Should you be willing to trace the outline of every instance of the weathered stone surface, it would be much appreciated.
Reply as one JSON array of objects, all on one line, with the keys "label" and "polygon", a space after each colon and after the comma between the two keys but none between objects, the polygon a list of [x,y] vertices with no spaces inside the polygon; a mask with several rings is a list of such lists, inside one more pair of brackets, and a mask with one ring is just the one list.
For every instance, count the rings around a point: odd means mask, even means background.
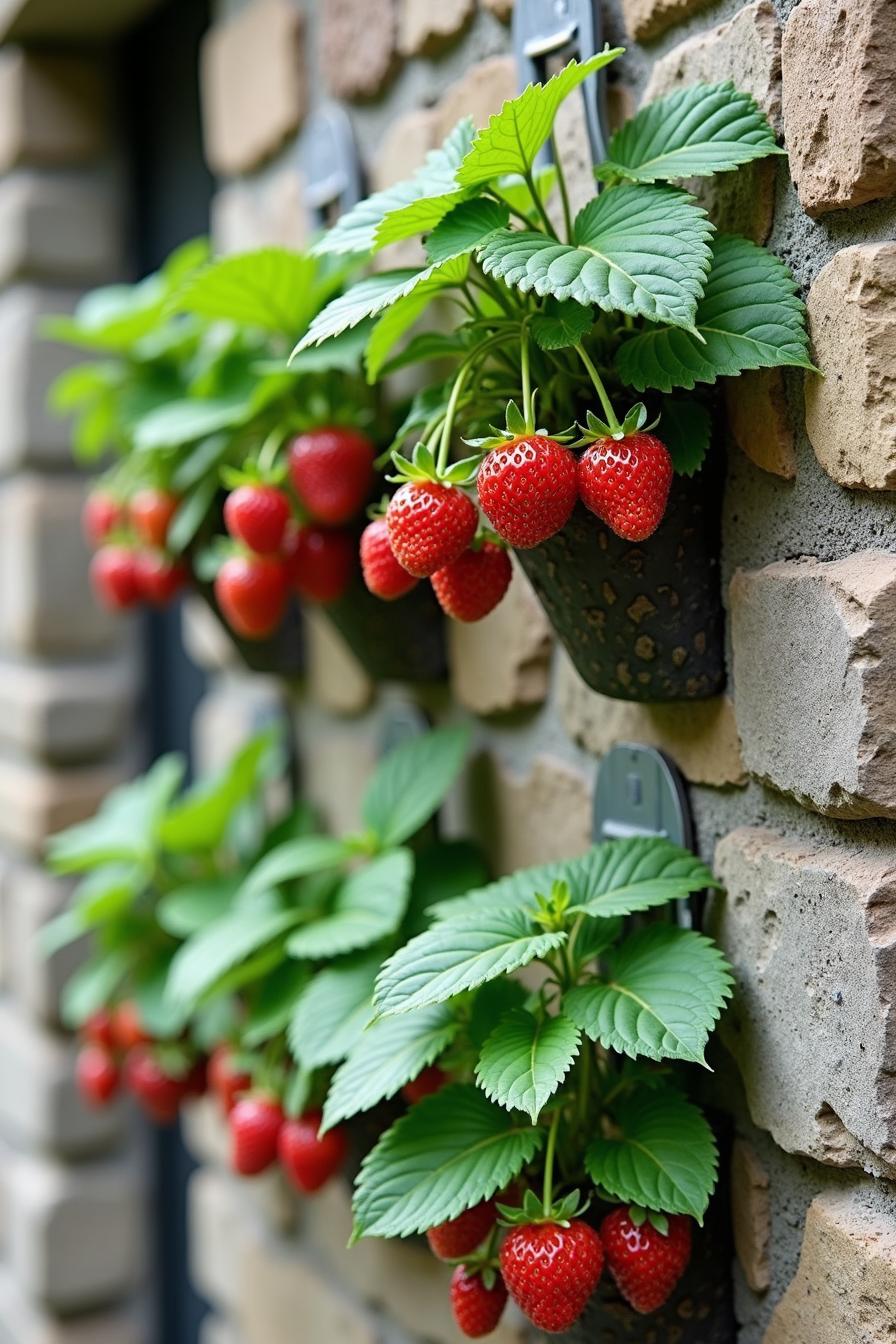
[{"label": "weathered stone surface", "polygon": [[204,39],[201,57],[201,82],[205,152],[210,166],[217,172],[232,174],[248,171],[273,154],[299,126],[307,106],[304,42],[304,19],[301,11],[287,0],[255,0],[232,18],[212,27]]},{"label": "weathered stone surface", "polygon": [[337,714],[359,714],[370,705],[374,692],[373,683],[324,613],[318,612],[309,607],[304,612],[306,675],[306,688],[311,699],[322,708]]},{"label": "weathered stone surface", "polygon": [[770,1133],[779,1146],[833,1165],[896,1170],[896,1034],[892,1011],[896,970],[896,847],[828,846],[746,826],[727,835],[716,849],[716,868],[727,894],[714,899],[710,924],[733,965],[737,988],[734,1000],[721,1022],[722,1038],[739,1065],[753,1122]]},{"label": "weathered stone surface", "polygon": [[482,7],[492,13],[502,21],[507,23],[511,19],[514,8],[514,0],[480,0]]},{"label": "weathered stone surface", "polygon": [[252,736],[265,728],[285,724],[286,702],[281,687],[274,679],[243,673],[221,678],[200,701],[193,719],[193,747],[199,772],[211,772],[221,769]]},{"label": "weathered stone surface", "polygon": [[505,102],[515,97],[518,91],[518,80],[515,62],[511,56],[495,56],[479,62],[472,66],[461,79],[449,86],[436,105],[436,133],[438,142],[444,139],[463,116],[470,116],[477,128],[485,126],[492,115],[500,110]]},{"label": "weathered stone surface", "polygon": [[[215,1099],[208,1096],[184,1107],[181,1114],[181,1124],[185,1144],[198,1162],[212,1164],[232,1185],[231,1168],[231,1141],[228,1127]],[[275,1167],[247,1183],[236,1181],[232,1196],[244,1210],[248,1204],[263,1220],[265,1225],[285,1233],[294,1229],[296,1222],[296,1202],[279,1168]],[[196,1190],[194,1214],[197,1224],[211,1225],[216,1215],[213,1209],[226,1198],[220,1189],[207,1193],[201,1185]],[[197,1225],[196,1259],[200,1261],[205,1251],[200,1241],[206,1234]]]},{"label": "weathered stone surface", "polygon": [[195,596],[188,595],[183,601],[181,611],[181,631],[184,647],[190,658],[200,667],[213,671],[240,666],[238,654],[223,625],[204,601]]},{"label": "weathered stone surface", "polygon": [[87,58],[34,53],[10,46],[0,52],[0,173],[20,164],[59,166],[83,162],[97,155],[104,144],[105,103],[103,86],[96,65]]},{"label": "weathered stone surface", "polygon": [[206,1167],[195,1171],[189,1180],[188,1191],[189,1264],[191,1278],[200,1292],[220,1311],[228,1315],[236,1305],[239,1264],[249,1233],[244,1202],[244,1185],[225,1172]]},{"label": "weathered stone surface", "polygon": [[724,380],[725,402],[729,428],[736,444],[754,464],[762,469],[785,479],[795,479],[797,462],[794,433],[788,409],[783,373],[780,369],[749,371],[737,377]]},{"label": "weathered stone surface", "polygon": [[98,1312],[90,1311],[70,1319],[60,1318],[38,1307],[24,1295],[14,1275],[6,1265],[0,1265],[0,1344],[145,1344],[146,1325],[133,1310],[111,1308]]},{"label": "weathered stone surface", "polygon": [[813,1200],[807,1214],[798,1271],[773,1314],[762,1344],[890,1344],[894,1336],[894,1303],[896,1299],[896,1219],[892,1198],[883,1189],[875,1192],[864,1189],[824,1192]]},{"label": "weathered stone surface", "polygon": [[689,17],[708,4],[710,0],[622,0],[623,16],[628,33],[633,37],[640,40],[651,39],[657,36],[673,25]]},{"label": "weathered stone surface", "polygon": [[732,702],[726,696],[687,704],[663,705],[643,705],[611,699],[591,690],[579,676],[569,659],[564,655],[560,658],[557,682],[557,706],[567,731],[573,739],[597,755],[602,755],[619,742],[637,742],[658,747],[673,759],[685,777],[692,782],[716,786],[746,783]]},{"label": "weathered stone surface", "polygon": [[261,182],[232,182],[216,193],[211,202],[211,230],[217,252],[228,255],[271,244],[299,250],[308,244],[309,224],[303,193],[302,177],[293,164],[287,168],[267,173]]},{"label": "weathered stone surface", "polygon": [[741,1138],[733,1143],[731,1162],[731,1200],[733,1231],[736,1254],[749,1288],[756,1293],[766,1293],[771,1283],[769,1255],[771,1233],[769,1177],[752,1145]]},{"label": "weathered stone surface", "polygon": [[520,570],[516,567],[510,589],[499,607],[482,621],[471,624],[448,622],[449,658],[452,692],[455,699],[471,712],[483,715],[507,712],[541,703],[547,695],[553,639],[547,618]]},{"label": "weathered stone surface", "polygon": [[528,774],[522,775],[504,766],[492,756],[484,757],[474,772],[471,823],[497,874],[580,854],[589,847],[591,834],[591,784],[577,771],[547,755],[535,756]]},{"label": "weathered stone surface", "polygon": [[889,196],[896,192],[896,123],[892,114],[896,98],[896,12],[890,0],[804,0],[791,11],[783,35],[783,112],[790,166],[802,206],[812,216]]},{"label": "weathered stone surface", "polygon": [[108,0],[79,0],[77,5],[69,5],[66,0],[0,0],[0,36],[5,41],[49,41],[54,42],[96,40],[121,33],[137,21],[155,5],[156,0],[117,0],[111,5]]},{"label": "weathered stone surface", "polygon": [[39,941],[42,926],[64,909],[71,894],[72,883],[52,876],[36,864],[8,862],[0,872],[0,899],[3,909],[3,936],[7,985],[18,1004],[27,1014],[54,1026],[58,1021],[59,996],[65,983],[84,958],[85,949],[81,942],[72,943],[48,957]]},{"label": "weathered stone surface", "polygon": [[[351,100],[372,99],[387,83],[398,65],[396,0],[324,0],[320,6],[320,52],[324,79],[332,95]],[[363,32],[364,41],[358,40]]]},{"label": "weathered stone surface", "polygon": [[400,0],[398,35],[399,52],[405,57],[430,56],[436,54],[459,35],[471,20],[475,11],[475,0],[442,0],[435,6],[431,0]]},{"label": "weathered stone surface", "polygon": [[7,472],[32,463],[58,468],[71,462],[71,431],[69,422],[47,409],[47,393],[51,382],[80,360],[77,352],[45,339],[39,331],[43,319],[51,315],[71,312],[78,297],[73,290],[38,287],[26,282],[10,287],[0,298],[0,402],[4,409],[0,430],[0,471]]},{"label": "weathered stone surface", "polygon": [[199,1340],[201,1344],[243,1344],[233,1326],[221,1317],[209,1315],[201,1322]]},{"label": "weathered stone surface", "polygon": [[345,1293],[340,1283],[332,1283],[293,1249],[272,1238],[258,1236],[247,1244],[240,1258],[237,1271],[237,1299],[234,1316],[245,1344],[269,1344],[294,1337],[297,1322],[301,1320],[303,1332],[309,1340],[338,1340],[342,1344],[377,1344],[379,1333],[375,1324]]},{"label": "weathered stone surface", "polygon": [[60,280],[97,280],[107,277],[119,266],[121,245],[118,203],[110,187],[79,174],[48,173],[21,169],[0,180],[0,281],[6,283],[25,274]]},{"label": "weathered stone surface", "polygon": [[47,664],[0,658],[0,741],[53,763],[69,763],[97,757],[111,750],[121,740],[136,692],[136,674],[130,661],[122,658],[100,662]]},{"label": "weathered stone surface", "polygon": [[839,484],[859,489],[896,489],[896,242],[857,245],[840,250],[818,275],[810,290],[807,303],[815,361],[825,377],[807,376],[805,386],[807,432],[820,463]]},{"label": "weathered stone surface", "polygon": [[43,854],[46,838],[55,832],[92,816],[108,791],[121,783],[128,773],[121,762],[111,762],[90,766],[57,770],[26,758],[0,757],[0,841],[15,851],[40,858]]},{"label": "weathered stone surface", "polygon": [[380,741],[377,725],[369,720],[341,719],[326,715],[310,717],[307,711],[298,717],[304,759],[314,765],[306,772],[302,782],[304,795],[319,811],[325,827],[334,834],[343,834],[358,829],[361,817],[360,807],[363,791],[379,757]]},{"label": "weathered stone surface", "polygon": [[778,562],[757,571],[739,571],[732,580],[730,610],[734,661],[735,709],[745,765],[750,772],[819,811],[844,817],[896,816],[896,776],[892,767],[896,745],[896,713],[892,691],[896,652],[896,555],[871,549],[826,564],[811,558]]},{"label": "weathered stone surface", "polygon": [[435,108],[416,108],[394,119],[387,128],[378,146],[371,170],[372,185],[375,190],[382,190],[394,183],[412,176],[422,164],[428,152],[439,143],[439,117]]}]

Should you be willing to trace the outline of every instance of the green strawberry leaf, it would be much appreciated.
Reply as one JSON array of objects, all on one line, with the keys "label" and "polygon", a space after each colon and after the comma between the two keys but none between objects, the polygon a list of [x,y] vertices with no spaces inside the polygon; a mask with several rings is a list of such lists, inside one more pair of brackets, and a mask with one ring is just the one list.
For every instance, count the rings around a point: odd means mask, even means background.
[{"label": "green strawberry leaf", "polygon": [[161,928],[179,939],[184,939],[196,933],[208,924],[227,913],[232,907],[241,882],[240,877],[224,876],[178,887],[160,898],[156,907],[156,917]]},{"label": "green strawberry leaf", "polygon": [[587,203],[575,220],[573,243],[564,244],[539,231],[498,230],[478,252],[484,270],[522,291],[590,305],[691,329],[712,256],[708,242],[714,230],[704,211],[686,194],[672,188],[626,185],[603,192]]},{"label": "green strawberry leaf", "polygon": [[310,972],[308,966],[292,961],[284,961],[278,966],[261,983],[247,1016],[241,1035],[242,1044],[248,1051],[257,1048],[286,1029],[294,1014],[297,1001],[308,983]]},{"label": "green strawberry leaf", "polygon": [[347,1056],[373,1015],[373,987],[382,959],[382,951],[378,949],[346,958],[318,972],[296,1004],[289,1024],[288,1037],[291,1053],[298,1064],[308,1070],[337,1063]]},{"label": "green strawberry leaf", "polygon": [[[374,384],[382,373],[384,364],[397,343],[422,315],[434,299],[444,293],[446,286],[444,275],[439,273],[417,285],[411,293],[393,303],[376,321],[370,334],[366,352],[367,381]],[[423,336],[432,339],[437,333],[424,333]]]},{"label": "green strawberry leaf", "polygon": [[755,159],[784,153],[775,143],[774,133],[751,95],[736,91],[731,82],[713,85],[699,84],[675,91],[648,104],[616,131],[610,142],[608,160],[594,171],[599,178],[625,177],[633,181],[650,182],[707,176],[734,169]]},{"label": "green strawberry leaf", "polygon": [[202,850],[214,850],[221,844],[237,808],[256,792],[274,748],[274,735],[265,731],[250,740],[219,773],[199,780],[175,803],[169,807],[157,828],[158,842],[172,853],[193,854]]},{"label": "green strawberry leaf", "polygon": [[804,306],[796,293],[796,284],[786,266],[776,256],[746,239],[721,235],[714,242],[712,265],[696,314],[694,334],[670,327],[640,334],[622,344],[616,358],[616,369],[623,382],[641,391],[654,387],[666,393],[676,387],[691,389],[699,382],[714,383],[719,376],[732,376],[746,370],[782,366],[814,369],[809,358]]},{"label": "green strawberry leaf", "polygon": [[241,899],[250,898],[260,892],[271,890],[285,883],[316,873],[341,867],[355,851],[349,842],[328,837],[311,835],[285,841],[264,855],[247,876],[240,890]]},{"label": "green strawberry leaf", "polygon": [[229,972],[271,945],[295,925],[300,916],[297,910],[273,910],[243,909],[226,914],[191,937],[178,949],[172,961],[166,992],[175,1006],[194,1005]]},{"label": "green strawberry leaf", "polygon": [[507,1015],[488,1037],[482,1049],[476,1069],[477,1082],[490,1100],[510,1110],[524,1110],[535,1125],[543,1107],[560,1085],[568,1072],[579,1050],[579,1030],[569,1018],[563,1015],[539,1018],[525,1010],[516,1010]]},{"label": "green strawberry leaf", "polygon": [[457,779],[468,751],[470,735],[466,727],[447,727],[409,738],[390,751],[379,763],[364,791],[361,810],[364,822],[376,835],[381,846],[388,848],[402,843],[414,835],[435,812]]},{"label": "green strawberry leaf", "polygon": [[471,251],[480,246],[495,232],[508,224],[509,210],[507,206],[485,197],[478,197],[458,204],[443,218],[430,235],[425,246],[429,261],[438,264]]},{"label": "green strawberry leaf", "polygon": [[62,874],[82,872],[110,862],[151,862],[154,848],[156,827],[180,785],[185,769],[185,761],[179,755],[166,755],[158,760],[146,774],[108,794],[93,817],[55,834],[47,842],[48,862],[53,871]]},{"label": "green strawberry leaf", "polygon": [[501,1190],[533,1158],[543,1144],[545,1132],[491,1104],[479,1089],[469,1085],[453,1085],[419,1102],[387,1131],[364,1161],[356,1185],[354,1202],[355,1236],[407,1237],[453,1218]]},{"label": "green strawberry leaf", "polygon": [[590,306],[584,306],[571,300],[561,301],[548,297],[543,312],[535,315],[529,324],[529,328],[537,345],[544,350],[552,350],[574,346],[580,342],[593,324],[593,315]]},{"label": "green strawberry leaf", "polygon": [[693,399],[671,397],[663,400],[659,427],[655,430],[669,450],[675,472],[681,475],[693,475],[701,468],[710,446],[712,425],[709,411],[702,403]]},{"label": "green strawberry leaf", "polygon": [[715,945],[698,933],[663,924],[653,924],[630,935],[612,955],[607,978],[600,983],[576,987],[564,995],[564,1012],[594,1041],[633,1058],[641,1055],[654,1060],[679,1059],[705,1064],[705,1044],[731,991],[732,980],[727,962]]},{"label": "green strawberry leaf", "polygon": [[308,255],[277,247],[265,248],[213,260],[191,275],[177,292],[170,306],[170,311],[192,313],[211,320],[224,320],[292,337],[305,328],[319,307],[338,289],[343,276],[333,269],[327,274],[320,262]]},{"label": "green strawberry leaf", "polygon": [[398,849],[380,855],[348,876],[337,893],[331,913],[298,929],[288,940],[287,951],[292,957],[316,959],[337,956],[369,946],[380,941],[399,927],[407,908],[413,872],[413,856],[409,850]]}]

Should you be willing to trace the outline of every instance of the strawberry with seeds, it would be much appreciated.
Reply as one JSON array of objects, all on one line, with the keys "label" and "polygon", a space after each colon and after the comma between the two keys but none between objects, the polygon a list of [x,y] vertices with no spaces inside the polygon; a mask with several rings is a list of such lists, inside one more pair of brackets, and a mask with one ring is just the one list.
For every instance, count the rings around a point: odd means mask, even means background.
[{"label": "strawberry with seeds", "polygon": [[104,606],[113,611],[127,610],[137,605],[141,596],[134,550],[124,546],[107,544],[98,549],[91,560],[89,574],[92,587],[96,597]]},{"label": "strawberry with seeds", "polygon": [[217,574],[214,585],[216,599],[226,621],[237,634],[247,639],[263,639],[272,633],[282,621],[287,601],[287,583],[284,565],[279,558],[237,554],[226,559]]},{"label": "strawberry with seeds", "polygon": [[692,1236],[692,1220],[684,1215],[666,1215],[651,1213],[636,1207],[619,1207],[606,1216],[602,1222],[600,1232],[608,1267],[622,1295],[637,1312],[646,1314],[656,1310],[666,1302],[682,1275],[690,1259]]},{"label": "strawberry with seeds", "polygon": [[129,503],[129,514],[132,525],[139,538],[149,547],[164,548],[166,544],[169,526],[180,504],[178,497],[169,491],[151,487],[147,487],[136,492]]},{"label": "strawberry with seeds", "polygon": [[275,555],[280,551],[291,515],[289,502],[284,493],[275,486],[258,481],[248,481],[239,485],[228,494],[224,506],[224,522],[229,535],[259,555]]},{"label": "strawberry with seeds", "polygon": [[378,517],[368,524],[361,536],[360,545],[360,556],[363,578],[369,591],[383,600],[392,601],[402,597],[417,585],[418,580],[401,565],[396,558],[389,540],[388,525],[385,517]]},{"label": "strawberry with seeds", "polygon": [[672,458],[664,442],[644,428],[647,416],[645,405],[638,403],[619,424],[608,400],[605,409],[609,419],[602,421],[589,410],[586,427],[578,444],[586,446],[577,467],[578,491],[583,504],[622,539],[637,543],[650,537],[663,520],[674,473]]},{"label": "strawberry with seeds", "polygon": [[79,1051],[76,1062],[76,1079],[79,1091],[86,1102],[93,1107],[104,1107],[109,1103],[118,1091],[120,1083],[120,1075],[118,1067],[113,1057],[107,1048],[99,1044],[89,1043]]},{"label": "strawberry with seeds", "polygon": [[187,583],[189,575],[188,567],[182,562],[174,560],[159,551],[142,551],[135,554],[134,561],[136,581],[140,595],[146,602],[155,607],[165,607]]},{"label": "strawberry with seeds", "polygon": [[518,549],[531,549],[556,534],[568,521],[577,500],[576,461],[569,448],[543,431],[535,429],[533,395],[527,385],[528,371],[524,369],[523,414],[512,400],[507,405],[505,431],[496,430],[494,437],[474,441],[474,446],[487,451],[476,476],[480,506],[499,536]]},{"label": "strawberry with seeds", "polygon": [[439,1258],[445,1260],[455,1260],[470,1254],[479,1246],[495,1225],[497,1215],[496,1206],[491,1199],[476,1205],[452,1219],[427,1230],[426,1237],[432,1251]]},{"label": "strawberry with seeds", "polygon": [[285,1120],[278,1137],[278,1155],[282,1168],[295,1188],[305,1194],[313,1194],[323,1187],[343,1166],[348,1150],[347,1136],[344,1130],[337,1126],[320,1135],[322,1113],[318,1110],[309,1110],[299,1117]]},{"label": "strawberry with seeds", "polygon": [[481,1338],[491,1333],[497,1328],[507,1300],[507,1288],[498,1272],[487,1267],[473,1272],[466,1265],[457,1265],[452,1276],[450,1288],[450,1299],[452,1311],[458,1327],[465,1336],[472,1338]]},{"label": "strawberry with seeds", "polygon": [[268,1169],[277,1158],[279,1135],[284,1122],[284,1115],[279,1103],[274,1097],[264,1094],[255,1094],[238,1099],[229,1115],[232,1166],[236,1173],[245,1176],[257,1175]]},{"label": "strawberry with seeds", "polygon": [[211,1090],[216,1097],[223,1113],[227,1116],[232,1111],[240,1094],[249,1090],[252,1084],[251,1075],[240,1067],[230,1046],[222,1043],[213,1051],[208,1064],[208,1080]]},{"label": "strawberry with seeds", "polygon": [[531,1322],[546,1333],[564,1333],[578,1320],[600,1278],[604,1260],[604,1250],[597,1232],[581,1220],[558,1222],[548,1221],[514,1227],[503,1242],[500,1253],[501,1271],[511,1296]]},{"label": "strawberry with seeds", "polygon": [[409,481],[400,487],[390,502],[387,515],[388,536],[395,557],[408,573],[417,577],[428,577],[456,559],[466,550],[475,536],[477,525],[476,509],[471,500],[458,486],[425,481]]},{"label": "strawberry with seeds", "polygon": [[501,602],[511,582],[512,570],[510,559],[505,548],[494,540],[484,540],[476,543],[455,560],[432,575],[431,583],[439,603],[446,615],[460,622],[470,623],[483,619]]},{"label": "strawberry with seeds", "polygon": [[349,522],[363,510],[373,486],[375,450],[370,440],[363,434],[350,427],[323,427],[298,435],[291,443],[288,456],[290,479],[301,502],[315,521],[328,526],[339,526]]},{"label": "strawberry with seeds", "polygon": [[85,501],[82,510],[82,528],[85,539],[91,548],[97,548],[117,528],[124,524],[126,515],[125,509],[115,497],[103,490],[98,489],[90,492]]},{"label": "strawberry with seeds", "polygon": [[305,526],[299,528],[291,539],[285,562],[293,588],[302,600],[322,604],[332,603],[343,596],[351,583],[357,564],[355,541],[350,532],[332,531],[317,527]]},{"label": "strawberry with seeds", "polygon": [[144,1047],[138,1047],[129,1054],[125,1063],[125,1081],[128,1088],[139,1101],[147,1115],[158,1124],[165,1125],[173,1122],[187,1093],[186,1076],[175,1076],[167,1071],[163,1064],[153,1051]]}]

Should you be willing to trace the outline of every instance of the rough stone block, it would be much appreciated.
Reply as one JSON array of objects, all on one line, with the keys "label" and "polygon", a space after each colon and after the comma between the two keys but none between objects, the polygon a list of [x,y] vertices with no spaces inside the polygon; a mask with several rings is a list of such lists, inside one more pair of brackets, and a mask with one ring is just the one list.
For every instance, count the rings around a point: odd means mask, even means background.
[{"label": "rough stone block", "polygon": [[285,723],[286,703],[281,689],[276,680],[244,673],[223,678],[202,698],[194,715],[192,727],[194,751],[199,769],[203,772],[214,771],[223,767],[250,737],[267,727]]},{"label": "rough stone block", "polygon": [[535,757],[527,774],[522,775],[506,767],[491,756],[484,757],[475,768],[472,782],[470,824],[489,856],[493,870],[498,874],[583,853],[591,843],[591,784],[577,771],[546,754]]},{"label": "rough stone block", "polygon": [[120,742],[129,719],[136,690],[136,675],[130,660],[122,658],[100,662],[52,664],[0,659],[0,742],[57,765],[78,762],[107,753]]},{"label": "rough stone block", "polygon": [[306,83],[303,14],[288,0],[254,0],[243,11],[212,27],[204,39],[201,56],[201,86],[206,157],[213,170],[228,174],[249,171],[277,151],[298,128],[306,110],[308,94]]},{"label": "rough stone block", "polygon": [[713,899],[711,926],[733,965],[738,990],[721,1023],[722,1038],[739,1065],[753,1122],[769,1132],[780,1147],[834,1165],[896,1170],[896,1035],[891,1010],[896,971],[896,850],[892,847],[832,846],[785,837],[766,829],[743,827],[726,836],[717,847],[716,866],[727,895]]},{"label": "rough stone block", "polygon": [[892,113],[896,99],[896,10],[890,0],[804,0],[791,11],[783,35],[783,112],[790,167],[803,208],[813,217],[842,207],[852,207],[896,193],[896,124]]},{"label": "rough stone block", "polygon": [[155,5],[155,0],[115,0],[114,5],[105,0],[78,0],[78,5],[69,5],[66,0],[8,0],[0,0],[0,35],[3,39],[27,42],[49,40],[57,43],[67,40],[96,40],[123,32],[146,14]]},{"label": "rough stone block", "polygon": [[844,817],[896,816],[896,780],[892,767],[896,742],[896,713],[892,692],[896,653],[896,555],[869,549],[830,563],[809,558],[778,562],[757,571],[738,571],[730,587],[730,611],[734,661],[735,709],[745,765],[750,772],[819,811]]},{"label": "rough stone block", "polygon": [[212,671],[240,666],[238,654],[222,623],[201,598],[188,594],[182,604],[181,633],[185,649],[192,661],[202,668]]},{"label": "rough stone block", "polygon": [[896,1299],[896,1216],[891,1195],[883,1190],[828,1191],[817,1196],[809,1207],[797,1273],[775,1310],[762,1344],[888,1344],[894,1337],[894,1303]]},{"label": "rough stone block", "polygon": [[501,110],[504,102],[514,98],[518,91],[518,79],[515,61],[509,56],[494,56],[472,65],[462,78],[449,86],[436,105],[438,142],[444,139],[463,116],[470,116],[477,128],[485,126],[492,115]]},{"label": "rough stone block", "polygon": [[3,923],[2,934],[5,944],[6,984],[19,1006],[28,1014],[52,1026],[58,1023],[59,996],[66,981],[83,960],[84,948],[81,943],[72,943],[47,957],[40,943],[40,933],[43,926],[65,908],[72,890],[72,882],[52,876],[36,864],[10,862],[5,865],[0,880],[0,900],[3,904]]},{"label": "rough stone block", "polygon": [[[209,1096],[200,1101],[192,1102],[183,1109],[181,1119],[184,1141],[197,1161],[208,1163],[224,1172],[231,1171],[229,1130],[215,1100]],[[248,1183],[239,1183],[239,1196],[244,1205],[250,1205],[267,1226],[285,1233],[294,1229],[296,1222],[296,1202],[280,1170],[276,1167]],[[202,1195],[197,1201],[202,1206]]]},{"label": "rough stone block", "polygon": [[309,223],[304,199],[302,177],[293,164],[285,169],[268,172],[261,181],[233,182],[216,193],[211,202],[211,229],[216,252],[227,255],[268,245],[302,249],[309,242]]},{"label": "rough stone block", "polygon": [[133,1311],[126,1308],[80,1314],[70,1319],[60,1318],[39,1308],[24,1295],[11,1270],[6,1265],[0,1265],[0,1344],[146,1344],[146,1323]]},{"label": "rough stone block", "polygon": [[190,1177],[188,1192],[189,1261],[191,1278],[200,1292],[220,1311],[228,1315],[236,1305],[239,1264],[249,1235],[244,1196],[245,1185],[223,1172],[209,1168],[200,1168]]},{"label": "rough stone block", "polygon": [[482,7],[493,14],[503,22],[509,22],[512,16],[514,8],[514,0],[481,0]]},{"label": "rough stone block", "polygon": [[[320,7],[320,53],[324,80],[333,96],[359,101],[373,98],[383,89],[397,68],[398,58],[397,46],[398,20],[395,0],[322,0]],[[363,42],[358,40],[361,33],[365,36]]]},{"label": "rough stone block", "polygon": [[302,1331],[309,1340],[339,1340],[341,1344],[376,1344],[381,1337],[377,1325],[345,1293],[342,1285],[332,1283],[288,1246],[272,1238],[261,1236],[248,1242],[239,1260],[235,1320],[246,1344],[284,1344],[295,1336],[297,1322],[301,1322]]},{"label": "rough stone block", "polygon": [[620,742],[638,742],[660,748],[673,759],[685,777],[693,783],[720,786],[746,783],[746,773],[743,765],[732,703],[726,696],[689,704],[661,705],[636,704],[614,700],[591,690],[579,676],[569,659],[564,655],[559,662],[557,685],[558,709],[567,731],[573,739],[597,755],[601,755]]},{"label": "rough stone block", "polygon": [[475,0],[441,0],[436,6],[429,0],[400,0],[398,35],[398,45],[401,55],[407,57],[436,55],[449,43],[458,37],[471,20],[475,11]]},{"label": "rough stone block", "polygon": [[750,1289],[759,1294],[767,1292],[771,1282],[769,1250],[771,1235],[769,1176],[752,1145],[743,1139],[736,1139],[732,1147],[731,1170],[731,1204],[734,1244],[739,1264]]},{"label": "rough stone block", "polygon": [[105,279],[118,268],[121,249],[118,204],[111,187],[76,173],[45,173],[21,170],[0,180],[0,282],[6,284],[25,275],[63,281],[87,281]]},{"label": "rough stone block", "polygon": [[413,175],[423,162],[427,153],[439,143],[440,122],[436,108],[416,108],[390,121],[378,146],[371,170],[372,183],[375,190],[382,190],[396,182],[403,180]]},{"label": "rough stone block", "polygon": [[474,624],[448,623],[449,656],[452,692],[455,699],[471,712],[484,715],[502,713],[540,704],[547,696],[553,641],[550,624],[521,571],[515,566],[513,581],[503,601],[491,615]]},{"label": "rough stone block", "polygon": [[88,59],[29,51],[9,45],[0,54],[0,174],[19,164],[59,166],[84,162],[97,155],[104,146],[105,103],[103,86],[97,67]]},{"label": "rough stone block", "polygon": [[0,842],[19,852],[40,858],[43,854],[46,838],[57,831],[92,816],[103,797],[126,778],[128,773],[122,763],[116,762],[93,766],[57,770],[26,759],[0,758]]},{"label": "rough stone block", "polygon": [[867,489],[896,489],[896,243],[887,242],[842,248],[819,273],[810,290],[807,303],[815,360],[825,377],[807,376],[805,385],[806,427],[816,455],[827,472],[841,485]]},{"label": "rough stone block", "polygon": [[363,668],[324,613],[318,612],[309,607],[303,614],[305,636],[306,686],[309,697],[320,707],[333,713],[350,715],[363,712],[371,703],[375,688]]},{"label": "rough stone block", "polygon": [[764,470],[788,480],[795,479],[797,462],[794,433],[788,409],[784,378],[781,369],[748,371],[738,377],[724,380],[725,402],[729,427],[735,443],[754,464]]},{"label": "rough stone block", "polygon": [[627,31],[633,37],[639,40],[649,40],[659,35],[673,25],[682,21],[706,6],[710,0],[622,0],[623,17]]},{"label": "rough stone block", "polygon": [[200,1344],[243,1344],[233,1326],[227,1321],[220,1317],[208,1315],[201,1324],[199,1338]]}]

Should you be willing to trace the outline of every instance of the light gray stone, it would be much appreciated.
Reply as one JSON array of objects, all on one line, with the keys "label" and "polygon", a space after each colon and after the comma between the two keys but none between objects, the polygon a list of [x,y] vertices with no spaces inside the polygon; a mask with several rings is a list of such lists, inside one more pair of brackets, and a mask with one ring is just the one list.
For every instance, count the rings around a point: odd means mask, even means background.
[{"label": "light gray stone", "polygon": [[119,204],[111,184],[81,173],[51,173],[21,169],[0,180],[0,280],[5,284],[23,276],[64,281],[98,281],[113,274],[121,264],[121,225]]},{"label": "light gray stone", "polygon": [[146,1321],[135,1311],[126,1307],[82,1314],[70,1319],[62,1318],[40,1308],[25,1296],[10,1269],[0,1263],[0,1344],[146,1344]]},{"label": "light gray stone", "polygon": [[71,290],[39,287],[29,283],[18,283],[0,295],[0,405],[4,409],[0,421],[0,473],[31,465],[59,468],[71,463],[71,429],[68,420],[51,412],[47,406],[47,393],[53,380],[83,358],[76,351],[40,336],[40,325],[46,317],[71,313],[77,301],[77,294]]},{"label": "light gray stone", "polygon": [[92,816],[104,796],[132,773],[120,761],[63,770],[55,769],[24,757],[0,756],[0,841],[17,853],[42,858],[48,835]]},{"label": "light gray stone", "polygon": [[118,658],[100,662],[52,663],[0,659],[0,743],[55,764],[75,763],[102,755],[117,745],[126,730],[136,694],[136,670],[130,659]]},{"label": "light gray stone", "polygon": [[84,940],[69,944],[48,956],[40,942],[40,934],[44,925],[64,909],[70,897],[73,883],[51,875],[38,865],[24,862],[7,862],[0,875],[0,901],[3,907],[2,933],[6,966],[6,983],[18,1005],[27,1014],[51,1026],[58,1025],[59,997],[67,980],[82,962],[85,954]]},{"label": "light gray stone", "polygon": [[83,163],[97,155],[105,144],[105,91],[97,63],[89,57],[32,51],[7,45],[0,54],[0,174],[19,164],[58,166]]}]

